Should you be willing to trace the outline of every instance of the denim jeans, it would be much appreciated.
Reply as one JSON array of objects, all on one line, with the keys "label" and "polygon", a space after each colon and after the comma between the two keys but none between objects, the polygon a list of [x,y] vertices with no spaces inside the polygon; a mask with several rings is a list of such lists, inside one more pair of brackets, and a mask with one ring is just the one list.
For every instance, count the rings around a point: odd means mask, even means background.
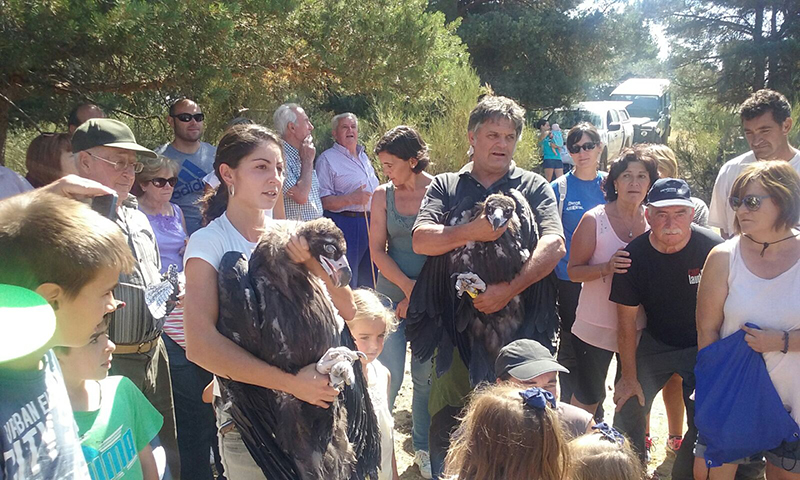
[{"label": "denim jeans", "polygon": [[183,478],[202,480],[214,480],[209,458],[209,452],[216,443],[216,429],[214,412],[211,404],[204,403],[202,399],[203,390],[213,378],[212,374],[187,359],[184,350],[165,333],[162,337],[165,344],[169,358],[174,401],[178,444],[181,460],[181,473]]},{"label": "denim jeans", "polygon": [[[412,403],[412,442],[415,451],[429,451],[428,437],[430,422],[430,415],[428,411],[428,401],[431,387],[430,378],[432,370],[432,360],[430,359],[424,363],[412,356],[411,363],[411,370],[413,386]],[[391,373],[390,395],[389,399],[390,409],[394,409],[394,403],[403,381],[405,369],[406,348],[407,344],[405,333],[405,319],[403,319],[396,330],[385,341],[383,350],[378,359]],[[397,308],[395,303],[392,308]]]},{"label": "denim jeans", "polygon": [[336,225],[341,229],[344,235],[347,247],[347,251],[346,256],[351,269],[352,274],[350,284],[351,288],[363,287],[374,288],[373,280],[374,270],[374,266],[371,260],[368,241],[367,221],[365,217],[351,217],[332,212],[325,210],[324,216],[333,220]]}]

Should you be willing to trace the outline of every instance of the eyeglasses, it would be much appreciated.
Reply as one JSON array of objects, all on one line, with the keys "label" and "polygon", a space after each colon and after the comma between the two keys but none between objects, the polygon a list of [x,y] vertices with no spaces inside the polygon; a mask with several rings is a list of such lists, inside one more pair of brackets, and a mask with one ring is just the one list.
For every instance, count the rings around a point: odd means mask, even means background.
[{"label": "eyeglasses", "polygon": [[573,145],[568,148],[569,152],[573,154],[579,153],[582,149],[585,151],[589,151],[594,149],[598,144],[594,142],[587,142],[581,145]]},{"label": "eyeglasses", "polygon": [[762,204],[762,200],[770,198],[770,195],[759,196],[757,195],[747,195],[742,198],[734,196],[729,196],[729,204],[734,211],[738,210],[738,209],[742,204],[750,211],[758,211]]},{"label": "eyeglasses", "polygon": [[161,177],[157,177],[149,181],[157,188],[162,188],[168,184],[173,188],[176,184],[179,178],[175,177],[165,178]]},{"label": "eyeglasses", "polygon": [[172,118],[176,118],[182,122],[189,123],[193,118],[196,122],[200,123],[204,121],[204,114],[202,113],[191,114],[185,113],[179,113],[181,114],[170,115]]},{"label": "eyeglasses", "polygon": [[129,168],[133,168],[135,173],[139,173],[143,170],[144,166],[143,164],[137,161],[132,163],[125,161],[119,161],[117,162],[109,160],[87,151],[88,154],[93,157],[103,161],[114,166],[114,171],[123,171]]}]

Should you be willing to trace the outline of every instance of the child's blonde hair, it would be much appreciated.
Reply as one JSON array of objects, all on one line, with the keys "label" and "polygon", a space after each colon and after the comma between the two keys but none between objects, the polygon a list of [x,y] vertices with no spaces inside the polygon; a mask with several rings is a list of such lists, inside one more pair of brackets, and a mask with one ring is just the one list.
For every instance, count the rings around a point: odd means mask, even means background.
[{"label": "child's blonde hair", "polygon": [[495,384],[475,391],[447,454],[446,461],[446,474],[464,480],[561,480],[567,479],[568,455],[566,444],[556,412],[549,406],[538,408],[524,405],[520,387],[507,384]]},{"label": "child's blonde hair", "polygon": [[641,480],[645,475],[640,461],[630,446],[627,440],[621,444],[608,438],[599,431],[574,438],[568,445],[572,463],[571,474],[573,480]]},{"label": "child's blonde hair", "polygon": [[382,303],[378,293],[370,289],[364,288],[360,288],[353,291],[353,296],[356,308],[356,313],[353,319],[347,322],[350,326],[362,320],[381,320],[386,326],[386,335],[388,335],[396,330],[397,326],[397,321],[393,311]]}]

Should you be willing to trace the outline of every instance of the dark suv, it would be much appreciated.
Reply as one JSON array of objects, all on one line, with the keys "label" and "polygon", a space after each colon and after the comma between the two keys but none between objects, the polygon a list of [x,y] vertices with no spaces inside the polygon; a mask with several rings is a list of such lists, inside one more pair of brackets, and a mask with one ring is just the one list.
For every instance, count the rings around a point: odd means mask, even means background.
[{"label": "dark suv", "polygon": [[671,100],[669,90],[670,80],[663,79],[631,78],[619,85],[610,95],[610,100],[632,102],[627,107],[634,125],[634,143],[667,143],[671,130]]}]

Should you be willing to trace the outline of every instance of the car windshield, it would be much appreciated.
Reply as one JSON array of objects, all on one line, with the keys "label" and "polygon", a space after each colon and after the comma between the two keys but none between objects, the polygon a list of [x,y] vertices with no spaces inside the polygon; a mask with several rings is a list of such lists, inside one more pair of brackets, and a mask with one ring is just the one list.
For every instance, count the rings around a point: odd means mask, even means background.
[{"label": "car windshield", "polygon": [[596,113],[583,109],[570,109],[568,110],[558,110],[552,113],[548,120],[551,125],[555,123],[559,124],[560,128],[565,131],[582,122],[588,122],[599,128],[602,126],[602,121],[600,116]]},{"label": "car windshield", "polygon": [[660,105],[659,97],[653,96],[623,95],[613,95],[613,100],[624,101],[629,101],[633,103],[626,107],[627,110],[632,117],[645,117],[654,118],[658,117],[661,110]]}]

